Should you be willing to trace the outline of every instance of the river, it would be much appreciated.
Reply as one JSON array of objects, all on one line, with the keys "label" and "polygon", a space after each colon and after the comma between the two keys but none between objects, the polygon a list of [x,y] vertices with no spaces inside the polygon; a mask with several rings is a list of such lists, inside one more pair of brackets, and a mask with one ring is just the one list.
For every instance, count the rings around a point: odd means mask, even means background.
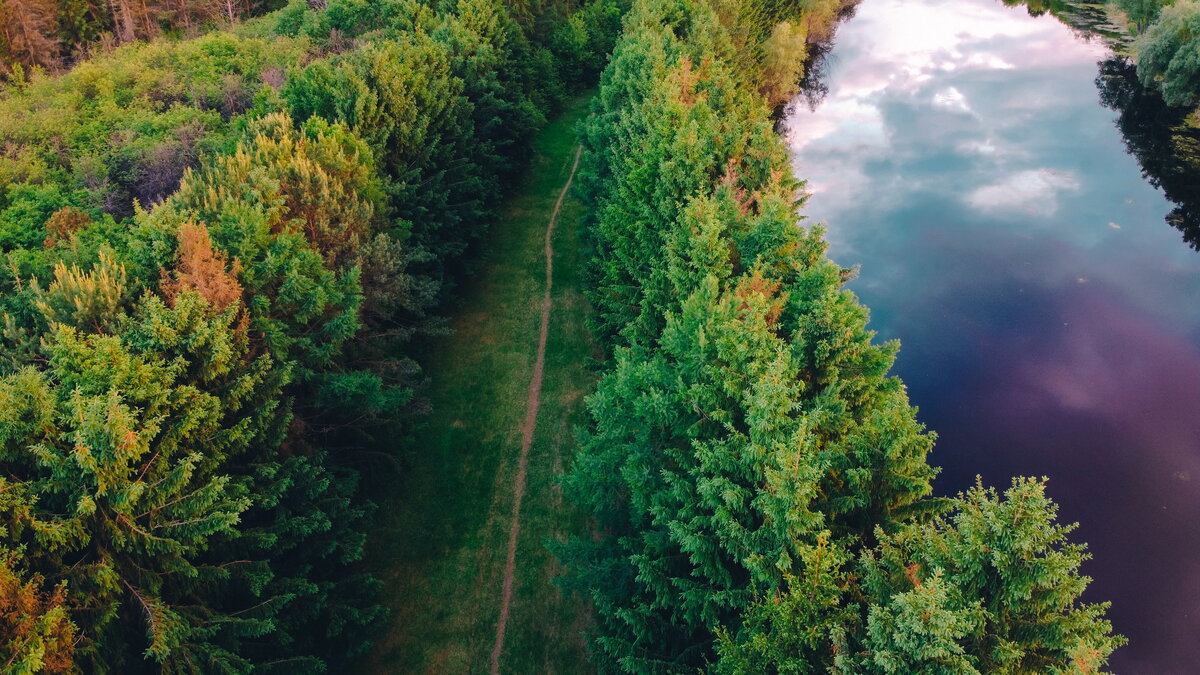
[{"label": "river", "polygon": [[902,340],[896,368],[924,422],[940,435],[931,461],[943,468],[936,490],[951,495],[976,479],[1002,489],[1013,475],[1047,475],[1063,521],[1081,523],[1072,538],[1088,542],[1093,556],[1083,571],[1094,578],[1087,600],[1112,600],[1111,619],[1131,643],[1113,655],[1114,673],[1200,673],[1200,258],[1163,219],[1175,206],[1147,181],[1122,139],[1117,113],[1101,105],[1096,83],[1099,64],[1110,56],[1101,42],[1087,41],[1050,16],[1034,17],[993,0],[865,0],[840,28],[822,80],[828,93],[815,107],[800,99],[789,108],[785,126],[798,174],[809,181],[808,218],[827,224],[831,258],[862,273],[850,286],[872,310],[872,325],[881,338]]}]

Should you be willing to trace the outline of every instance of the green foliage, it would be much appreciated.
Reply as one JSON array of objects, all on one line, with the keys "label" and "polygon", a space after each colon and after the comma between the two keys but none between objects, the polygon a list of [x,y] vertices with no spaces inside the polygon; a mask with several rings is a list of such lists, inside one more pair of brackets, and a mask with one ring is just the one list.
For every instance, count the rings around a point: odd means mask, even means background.
[{"label": "green foliage", "polygon": [[1037,15],[1050,12],[1074,30],[1103,38],[1115,54],[1136,64],[1138,78],[1144,87],[1159,91],[1168,106],[1194,108],[1200,101],[1200,59],[1197,55],[1200,38],[1200,6],[1192,0],[1108,0],[1097,6],[1075,4],[1061,0],[1002,0],[1008,5],[1026,5],[1030,14]]},{"label": "green foliage", "polygon": [[37,247],[47,236],[45,226],[55,212],[70,204],[69,198],[62,193],[58,186],[27,182],[13,182],[6,186],[4,198],[0,202],[5,204],[3,225],[0,229],[0,251]]},{"label": "green foliage", "polygon": [[35,279],[32,291],[36,298],[36,306],[50,325],[61,324],[100,332],[113,328],[112,323],[123,318],[130,299],[127,275],[124,266],[114,262],[110,253],[101,252],[94,268],[85,273],[77,266],[68,267],[60,261],[54,271],[54,280],[44,292],[37,285]]},{"label": "green foliage", "polygon": [[327,456],[310,457],[290,457],[257,465],[250,478],[255,504],[244,516],[239,538],[220,543],[215,551],[228,560],[239,561],[211,580],[226,589],[225,603],[237,609],[237,618],[227,618],[218,637],[229,652],[236,654],[257,673],[319,673],[344,667],[370,645],[370,638],[386,611],[377,602],[379,582],[351,567],[362,558],[366,524],[373,508],[356,495],[357,473],[329,465]]},{"label": "green foliage", "polygon": [[204,170],[186,175],[177,193],[150,217],[146,238],[167,235],[176,223],[191,221],[207,222],[214,243],[240,264],[239,278],[247,293],[250,326],[280,363],[298,363],[304,371],[330,363],[358,329],[357,308],[362,299],[356,271],[349,267],[354,249],[370,230],[378,191],[366,147],[343,127],[331,126],[317,120],[296,131],[287,117],[276,113],[250,124],[253,141],[239,145],[233,154],[222,156]]},{"label": "green foliage", "polygon": [[[188,293],[170,309],[154,295],[144,296],[128,318],[116,320],[115,332],[93,332],[55,322],[43,348],[50,368],[44,373],[27,368],[2,380],[0,394],[6,403],[1,435],[9,485],[21,491],[34,489],[24,507],[10,512],[8,532],[13,544],[23,545],[33,568],[71,583],[83,630],[108,636],[110,650],[114,641],[131,641],[133,649],[113,651],[130,655],[141,651],[161,662],[186,657],[191,643],[202,639],[208,621],[194,609],[191,582],[205,565],[202,558],[210,538],[231,532],[249,504],[242,487],[229,476],[215,472],[223,458],[245,453],[259,438],[255,411],[244,409],[257,388],[271,387],[265,356],[245,361],[248,344],[233,329],[234,311],[214,318],[198,296]],[[144,620],[145,641],[135,640],[125,628]],[[85,652],[88,658],[104,662],[93,643]],[[189,439],[201,440],[207,453],[196,452]],[[185,368],[190,361],[205,367]]]},{"label": "green foliage", "polygon": [[44,589],[44,579],[38,575],[29,575],[20,570],[20,552],[4,549],[0,553],[0,657],[7,672],[13,675],[32,675],[36,673],[62,673],[71,671],[77,629],[70,620],[66,604],[66,585],[62,584],[52,589]]},{"label": "green foliage", "polygon": [[[1029,617],[1016,618],[1015,597],[1031,597],[1011,569],[968,581],[948,562],[924,572],[919,584],[882,589],[870,563],[908,541],[940,546],[969,531],[970,508],[1002,508],[980,488],[962,500],[958,516],[937,517],[948,501],[929,498],[934,470],[925,461],[934,439],[918,422],[901,383],[888,375],[898,345],[873,345],[866,309],[843,286],[853,274],[827,260],[821,228],[798,226],[797,187],[768,116],[797,72],[782,66],[783,53],[804,52],[803,32],[834,15],[826,5],[683,1],[635,3],[606,72],[593,116],[583,130],[587,161],[579,182],[592,207],[588,229],[593,251],[591,300],[598,311],[596,327],[613,357],[588,405],[591,417],[564,489],[594,520],[597,534],[556,547],[571,572],[565,584],[589,595],[598,613],[593,648],[602,671],[689,672],[707,665],[721,672],[988,672],[1017,663],[1020,673],[1083,662],[1099,668],[1115,644],[1101,606],[1073,609],[1084,582],[1075,574],[1082,549],[1061,543],[1066,530],[1052,528],[1053,507],[1043,496],[1025,505],[1043,520],[995,528],[996,541],[967,536],[955,542],[959,555],[985,562],[1012,537],[1038,537],[1034,557],[1054,548],[1067,558],[1044,573],[1038,589],[1055,579],[1063,593]],[[1004,619],[992,619],[994,593],[1007,598]],[[1008,662],[988,640],[1022,654]],[[1045,624],[1047,635],[1030,635],[1031,626]]]},{"label": "green foliage", "polygon": [[0,32],[0,85],[6,80],[21,82],[15,74],[30,69],[53,72],[68,68],[83,60],[95,49],[111,48],[113,44],[157,37],[164,32],[171,35],[195,35],[218,24],[249,15],[256,15],[279,8],[285,0],[6,0],[0,6],[0,24],[8,29]]},{"label": "green foliage", "polygon": [[1081,604],[1080,598],[1090,579],[1078,571],[1088,556],[1084,547],[1066,540],[1073,527],[1055,523],[1057,507],[1045,496],[1045,480],[1015,479],[1003,496],[977,485],[954,501],[952,510],[927,522],[912,522],[891,535],[881,533],[879,546],[861,552],[856,569],[850,570],[847,554],[822,542],[805,558],[803,576],[788,578],[786,590],[775,598],[764,598],[752,607],[736,635],[723,634],[717,671],[731,673],[771,672],[790,673],[1098,673],[1122,639],[1111,635],[1111,624],[1103,617],[1107,604]]},{"label": "green foliage", "polygon": [[1189,0],[1182,0],[1163,9],[1159,17],[1136,43],[1138,58],[1138,76],[1145,84],[1153,83],[1161,89],[1164,100],[1171,106],[1192,106],[1200,99],[1200,29],[1200,4]]},{"label": "green foliage", "polygon": [[850,582],[845,570],[850,555],[823,534],[814,545],[802,548],[800,562],[801,576],[785,575],[783,591],[771,596],[759,598],[743,615],[743,622],[736,636],[724,627],[719,631],[718,658],[713,669],[717,673],[742,675],[769,672],[792,675],[805,675],[829,672],[839,635],[859,619],[853,609],[846,606],[846,590]]},{"label": "green foliage", "polygon": [[807,53],[807,35],[803,28],[793,26],[790,22],[784,21],[775,26],[769,38],[764,45],[763,81],[760,90],[773,107],[783,105],[798,93]]},{"label": "green foliage", "polygon": [[[479,166],[471,161],[473,141],[470,103],[462,94],[462,81],[452,76],[446,53],[431,39],[418,34],[403,42],[386,41],[369,47],[335,63],[318,63],[291,80],[284,92],[298,120],[315,114],[330,120],[343,119],[353,131],[361,135],[375,153],[381,173],[390,178],[387,188],[399,231],[410,231],[414,245],[428,251],[436,262],[460,255],[482,229],[484,186]],[[435,267],[429,274],[440,280],[444,273]]]},{"label": "green foliage", "polygon": [[74,658],[86,672],[321,672],[342,667],[367,648],[381,616],[376,579],[349,571],[361,559],[371,508],[350,465],[360,449],[394,451],[422,405],[414,393],[421,374],[406,354],[408,338],[445,330],[433,311],[474,257],[493,202],[521,174],[533,133],[565,98],[598,70],[619,26],[616,5],[608,2],[521,7],[519,22],[502,2],[467,0],[437,8],[415,1],[293,3],[277,15],[189,40],[129,44],[81,62],[59,78],[44,73],[77,58],[56,50],[42,63],[27,47],[43,42],[84,46],[109,30],[117,43],[155,35],[161,29],[194,32],[214,15],[272,10],[276,2],[196,2],[146,3],[63,0],[49,13],[35,0],[9,0],[0,9],[32,21],[19,55],[5,36],[0,58],[18,65],[13,86],[0,90],[0,250],[6,258],[0,269],[0,466],[5,474],[2,547],[31,614],[15,617],[10,651],[24,663],[69,668],[70,652],[57,646],[76,621],[81,639]]},{"label": "green foliage", "polygon": [[105,212],[122,219],[133,214],[135,200],[147,208],[172,193],[187,168],[196,167],[201,156],[229,146],[237,131],[230,121],[253,106],[256,98],[271,98],[274,90],[262,82],[264,74],[301,58],[306,43],[289,39],[251,40],[217,32],[194,41],[130,45],[78,66],[61,78],[37,77],[20,90],[0,90],[0,138],[8,149],[0,159],[0,178],[8,187],[0,198],[0,247],[33,247],[46,237],[42,226],[51,212],[65,206],[79,207],[96,217]]},{"label": "green foliage", "polygon": [[973,666],[974,660],[966,656],[960,642],[972,632],[973,627],[981,623],[982,613],[977,605],[966,603],[958,589],[943,582],[941,570],[936,570],[931,577],[908,591],[895,593],[886,606],[871,606],[869,615],[865,642],[870,654],[870,661],[857,662],[851,657],[843,658],[838,665],[854,672],[945,674],[977,675],[980,671]]},{"label": "green foliage", "polygon": [[596,250],[592,301],[600,309],[598,327],[615,351],[613,365],[588,403],[593,418],[565,487],[608,535],[599,542],[576,541],[562,551],[575,572],[569,583],[591,595],[602,620],[595,644],[603,666],[634,672],[679,672],[705,663],[721,626],[736,625],[758,593],[775,594],[815,547],[869,540],[876,525],[891,530],[910,516],[918,499],[928,495],[934,471],[923,462],[932,440],[916,422],[899,383],[886,376],[896,347],[872,345],[865,311],[842,286],[849,275],[825,259],[821,230],[800,228],[786,156],[768,121],[769,108],[755,92],[758,78],[727,67],[746,38],[726,30],[719,13],[702,2],[667,6],[638,3],[606,73],[597,110],[584,135],[593,156],[581,183],[595,205],[591,235]]},{"label": "green foliage", "polygon": [[1166,4],[1163,0],[1117,0],[1117,5],[1123,11],[1139,32],[1145,31],[1150,24],[1155,21]]},{"label": "green foliage", "polygon": [[1111,625],[1103,616],[1107,604],[1081,604],[1079,600],[1090,580],[1078,571],[1088,556],[1083,545],[1068,543],[1067,536],[1074,527],[1055,523],[1057,508],[1045,495],[1045,481],[1020,478],[1001,496],[978,485],[956,499],[954,512],[883,537],[878,550],[864,553],[860,562],[862,586],[869,600],[868,634],[863,643],[871,665],[862,661],[849,669],[858,672],[892,672],[1081,673],[1097,671],[1123,639],[1111,636]]},{"label": "green foliage", "polygon": [[[444,330],[435,309],[479,256],[492,205],[520,177],[536,129],[603,68],[601,95],[583,130],[586,160],[578,181],[589,205],[590,295],[610,363],[587,407],[591,418],[564,490],[594,518],[599,531],[557,547],[572,572],[566,584],[584,592],[597,608],[595,651],[601,669],[632,671],[818,672],[1089,672],[1117,646],[1099,605],[1080,605],[1082,548],[1068,543],[1040,482],[1019,480],[1003,499],[979,486],[952,504],[927,498],[935,471],[924,460],[933,442],[889,371],[897,346],[873,344],[866,311],[843,286],[852,274],[827,260],[820,227],[798,226],[798,188],[768,114],[794,90],[808,42],[829,34],[837,2],[635,1],[609,0],[298,1],[251,24],[189,40],[127,45],[51,78],[29,47],[64,34],[83,44],[109,28],[120,42],[154,34],[157,5],[63,0],[52,14],[33,0],[10,1],[25,32],[5,34],[2,58],[24,65],[0,96],[0,252],[0,470],[0,590],[24,603],[5,630],[6,648],[28,668],[71,668],[66,636],[82,635],[73,660],[89,672],[323,672],[363,652],[380,617],[377,580],[348,571],[361,559],[371,506],[358,491],[355,453],[398,445],[422,406],[406,340]],[[1187,40],[1190,33],[1151,28],[1146,54],[1185,92],[1186,63],[1153,39]],[[192,30],[205,3],[183,3],[164,26]],[[1155,23],[1188,16],[1181,4]],[[239,12],[274,8],[256,1]]]}]

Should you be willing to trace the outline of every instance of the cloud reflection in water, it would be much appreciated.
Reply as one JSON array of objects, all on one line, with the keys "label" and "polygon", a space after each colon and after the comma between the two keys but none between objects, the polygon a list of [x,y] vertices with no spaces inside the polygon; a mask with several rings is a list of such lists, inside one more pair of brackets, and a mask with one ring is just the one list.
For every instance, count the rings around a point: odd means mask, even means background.
[{"label": "cloud reflection in water", "polygon": [[828,224],[831,255],[843,265],[862,265],[862,277],[852,286],[873,310],[873,325],[884,338],[899,337],[904,345],[897,366],[925,422],[941,435],[932,460],[946,468],[937,485],[942,492],[957,492],[981,473],[987,483],[1003,486],[1013,474],[1048,475],[1065,520],[1082,520],[1078,537],[1091,543],[1092,600],[1112,599],[1114,623],[1133,643],[1116,654],[1116,673],[1186,673],[1200,659],[1200,507],[1200,260],[1162,220],[1171,205],[1142,179],[1136,162],[1126,154],[1111,111],[1100,107],[1093,81],[1105,53],[1101,45],[1082,42],[1051,17],[1034,18],[990,0],[864,0],[855,17],[842,28],[831,56],[827,98],[814,112],[799,104],[791,114],[788,133],[799,175],[809,180],[808,216]]}]

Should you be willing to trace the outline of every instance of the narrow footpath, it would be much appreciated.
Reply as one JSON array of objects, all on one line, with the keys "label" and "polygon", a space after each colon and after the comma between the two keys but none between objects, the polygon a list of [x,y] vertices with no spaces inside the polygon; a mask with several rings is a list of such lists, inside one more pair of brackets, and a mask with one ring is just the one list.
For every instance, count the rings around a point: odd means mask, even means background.
[{"label": "narrow footpath", "polygon": [[521,507],[526,487],[528,456],[536,426],[541,394],[546,350],[552,306],[553,270],[553,235],[563,202],[571,187],[582,155],[582,145],[576,151],[571,171],[550,216],[545,235],[544,253],[545,261],[545,292],[542,305],[539,338],[526,407],[526,416],[522,426],[522,440],[516,484],[514,490],[507,560],[505,566],[499,617],[494,645],[491,655],[491,675],[498,675],[500,671],[500,662],[510,610],[517,544],[520,528]]},{"label": "narrow footpath", "polygon": [[573,428],[583,420],[583,398],[594,383],[586,365],[594,349],[585,324],[586,305],[580,285],[580,205],[569,193],[582,156],[573,129],[587,111],[587,99],[580,99],[540,135],[525,186],[501,211],[503,215],[488,237],[486,260],[478,275],[463,290],[463,301],[452,322],[454,334],[431,342],[420,362],[430,379],[431,414],[386,501],[368,545],[369,566],[385,583],[383,602],[393,611],[367,662],[369,673],[468,673],[589,672],[581,633],[590,620],[582,600],[563,594],[552,580],[563,571],[545,544],[584,529],[582,518],[563,501],[557,482],[574,452]]}]

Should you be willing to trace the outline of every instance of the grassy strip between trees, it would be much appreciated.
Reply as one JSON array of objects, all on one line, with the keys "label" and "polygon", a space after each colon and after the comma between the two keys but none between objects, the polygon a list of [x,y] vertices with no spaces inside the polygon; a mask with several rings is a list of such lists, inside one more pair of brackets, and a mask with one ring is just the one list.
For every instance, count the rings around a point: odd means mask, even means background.
[{"label": "grassy strip between trees", "polygon": [[356,672],[384,618],[377,579],[356,573],[377,512],[358,486],[364,476],[395,501],[396,473],[376,470],[429,452],[409,444],[430,409],[412,341],[440,339],[460,281],[474,278],[489,226],[528,168],[534,137],[598,74],[618,32],[622,6],[610,0],[343,0],[293,1],[277,12],[190,40],[128,44],[55,75],[35,70],[0,86],[0,616],[0,671],[179,675]]},{"label": "grassy strip between trees", "polygon": [[[576,143],[575,126],[587,110],[587,99],[580,99],[541,134],[524,189],[507,206],[486,243],[487,261],[476,279],[466,287],[451,337],[429,342],[419,360],[432,378],[432,417],[418,436],[390,501],[381,504],[379,524],[368,546],[372,565],[385,584],[385,603],[394,610],[390,625],[378,641],[371,663],[372,672],[486,672],[498,617],[522,423],[535,356],[544,283],[543,237],[558,195],[568,177]],[[574,446],[572,427],[581,421],[583,398],[594,382],[586,366],[593,348],[584,322],[586,310],[580,287],[580,204],[568,195],[562,208],[554,237],[555,281],[540,414],[531,452],[522,512],[512,606],[501,664],[501,672],[579,672],[588,668],[580,631],[588,622],[583,603],[560,592],[551,579],[562,571],[543,544],[585,526],[563,501],[557,484]]]}]

